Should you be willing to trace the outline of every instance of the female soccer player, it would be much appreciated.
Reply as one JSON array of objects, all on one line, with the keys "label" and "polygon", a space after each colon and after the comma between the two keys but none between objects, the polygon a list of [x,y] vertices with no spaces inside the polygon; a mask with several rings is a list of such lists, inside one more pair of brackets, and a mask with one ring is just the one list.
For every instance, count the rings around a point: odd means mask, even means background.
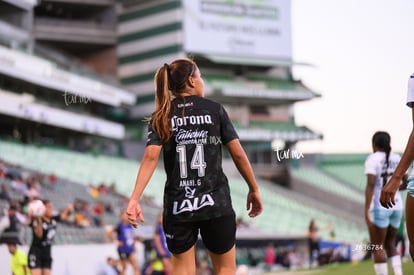
[{"label": "female soccer player", "polygon": [[117,240],[117,249],[119,257],[121,264],[121,268],[120,275],[125,275],[126,273],[128,263],[131,264],[132,269],[134,275],[139,275],[140,273],[137,259],[135,249],[135,240],[134,231],[133,227],[129,224],[126,212],[122,211],[120,215],[120,222],[116,225],[114,229],[108,232],[108,236],[111,241],[115,240],[114,233],[116,234]]},{"label": "female soccer player", "polygon": [[[414,160],[414,107],[414,74],[412,74],[408,81],[407,104],[408,107],[412,108],[412,115],[413,127],[403,154],[400,161],[391,178],[381,192],[381,203],[384,207],[389,208],[395,206],[395,194],[399,188],[407,170]],[[406,219],[407,234],[410,244],[409,249],[411,257],[414,262],[414,169],[412,169],[411,174],[408,178],[406,205],[405,213]]]},{"label": "female soccer player", "polygon": [[173,274],[188,275],[195,274],[195,245],[199,231],[211,258],[215,274],[221,275],[228,274],[234,275],[236,271],[235,252],[235,234],[236,228],[235,215],[232,205],[228,181],[222,170],[222,145],[226,146],[236,166],[248,184],[247,207],[250,217],[254,217],[262,213],[262,203],[258,187],[251,166],[239,141],[238,136],[223,106],[217,102],[204,98],[204,84],[200,71],[195,62],[189,59],[178,59],[169,64],[165,64],[155,73],[156,107],[149,124],[147,144],[138,173],[134,189],[127,210],[129,221],[134,227],[138,226],[137,218],[142,223],[144,219],[139,201],[157,164],[162,149],[164,157],[164,166],[167,177],[164,190],[163,224],[168,247],[172,254]]},{"label": "female soccer player", "polygon": [[29,267],[32,275],[50,275],[51,273],[52,260],[51,249],[57,229],[57,222],[65,220],[69,217],[70,212],[74,209],[70,203],[59,215],[53,215],[53,206],[50,200],[43,201],[46,209],[44,215],[41,217],[33,217],[31,224],[33,235],[32,241],[28,255]]},{"label": "female soccer player", "polygon": [[367,180],[365,206],[365,217],[370,237],[370,245],[365,248],[372,251],[374,262],[374,268],[377,275],[384,275],[388,274],[387,255],[390,260],[391,265],[395,275],[402,275],[401,258],[395,246],[395,242],[402,215],[402,201],[400,193],[396,191],[395,198],[396,205],[389,209],[382,207],[379,201],[381,190],[393,173],[400,159],[399,155],[391,152],[390,140],[391,141],[390,135],[386,132],[379,131],[374,134],[372,138],[372,143],[373,153],[368,156],[365,162],[365,173],[367,176]]}]

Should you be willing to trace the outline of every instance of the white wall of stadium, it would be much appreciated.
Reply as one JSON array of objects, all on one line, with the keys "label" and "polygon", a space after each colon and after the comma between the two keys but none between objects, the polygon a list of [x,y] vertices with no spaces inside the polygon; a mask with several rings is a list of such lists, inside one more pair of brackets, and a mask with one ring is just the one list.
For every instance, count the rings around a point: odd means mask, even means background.
[{"label": "white wall of stadium", "polygon": [[[118,259],[119,257],[116,250],[116,246],[113,242],[109,244],[98,244],[76,245],[53,245],[52,250],[53,263],[52,266],[52,274],[67,275],[100,275],[105,264],[107,257],[111,257]],[[0,245],[0,274],[11,274],[10,267],[10,256],[6,245]],[[140,251],[141,249],[137,247],[138,251],[137,255],[139,264],[143,265],[143,259],[144,251]],[[19,246],[19,248],[27,254],[29,249],[27,246]],[[132,272],[128,273],[127,275],[132,274]]]}]

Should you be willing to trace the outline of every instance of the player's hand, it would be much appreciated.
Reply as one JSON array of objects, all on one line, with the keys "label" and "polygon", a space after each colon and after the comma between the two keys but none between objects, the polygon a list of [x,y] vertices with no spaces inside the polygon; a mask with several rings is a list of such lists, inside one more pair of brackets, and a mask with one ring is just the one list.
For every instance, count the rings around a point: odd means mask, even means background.
[{"label": "player's hand", "polygon": [[249,191],[248,195],[247,196],[247,201],[246,208],[249,213],[248,212],[249,217],[255,217],[259,215],[263,210],[263,206],[261,198],[259,191]]},{"label": "player's hand", "polygon": [[383,187],[381,192],[380,201],[381,205],[386,208],[390,208],[394,206],[395,204],[395,195],[400,186],[400,180],[396,178],[392,177],[391,178],[387,184]]},{"label": "player's hand", "polygon": [[129,223],[135,228],[139,227],[138,226],[137,218],[142,224],[144,222],[144,218],[142,212],[141,207],[138,201],[134,199],[131,199],[129,202],[126,212],[127,214]]}]

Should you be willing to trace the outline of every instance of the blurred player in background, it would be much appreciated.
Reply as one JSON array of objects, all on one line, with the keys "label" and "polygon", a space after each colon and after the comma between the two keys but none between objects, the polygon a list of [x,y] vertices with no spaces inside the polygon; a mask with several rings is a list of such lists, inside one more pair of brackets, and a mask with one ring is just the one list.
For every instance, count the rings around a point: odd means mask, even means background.
[{"label": "blurred player in background", "polygon": [[140,273],[137,258],[135,252],[135,243],[134,228],[129,224],[127,216],[125,211],[122,211],[120,217],[120,221],[112,231],[108,232],[108,236],[111,241],[115,240],[114,235],[115,233],[117,237],[117,249],[121,263],[121,270],[120,275],[126,275],[127,264],[129,263],[132,267],[134,275],[139,275]]},{"label": "blurred player in background", "polygon": [[43,202],[46,208],[43,216],[36,217],[32,217],[32,220],[30,224],[33,233],[32,242],[28,253],[29,265],[32,275],[51,275],[52,259],[52,255],[51,248],[56,234],[57,222],[67,220],[73,209],[73,205],[69,204],[63,211],[56,215],[54,213],[52,202],[48,200],[44,200]]},{"label": "blurred player in background", "polygon": [[165,234],[163,227],[163,215],[161,212],[158,216],[157,221],[155,226],[154,235],[153,245],[156,252],[157,258],[159,258],[163,264],[164,271],[165,275],[172,275],[171,253],[168,249]]},{"label": "blurred player in background", "polygon": [[372,146],[373,152],[367,158],[365,162],[365,173],[367,177],[365,208],[365,217],[369,232],[370,238],[370,245],[366,248],[372,250],[374,262],[374,268],[377,275],[388,275],[387,256],[390,260],[391,265],[395,275],[402,275],[401,258],[395,246],[395,242],[402,215],[402,201],[400,193],[396,191],[395,198],[396,205],[388,210],[380,205],[380,198],[381,190],[393,173],[400,160],[400,156],[392,152],[390,144],[391,140],[390,135],[386,132],[379,131],[374,134],[372,138]]},{"label": "blurred player in background", "polygon": [[[381,203],[384,207],[389,208],[394,206],[396,202],[394,199],[396,191],[398,192],[401,182],[404,178],[406,172],[414,160],[414,88],[414,74],[412,74],[408,81],[407,106],[411,108],[413,125],[406,147],[400,161],[387,185],[383,189],[381,195]],[[408,180],[407,190],[406,209],[405,211],[407,234],[410,244],[409,249],[411,257],[414,262],[414,168],[412,170]]]}]

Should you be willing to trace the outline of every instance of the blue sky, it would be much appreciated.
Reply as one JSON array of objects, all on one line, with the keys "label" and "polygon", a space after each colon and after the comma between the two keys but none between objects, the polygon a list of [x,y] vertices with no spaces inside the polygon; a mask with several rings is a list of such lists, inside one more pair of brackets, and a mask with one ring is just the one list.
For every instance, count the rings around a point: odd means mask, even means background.
[{"label": "blue sky", "polygon": [[292,33],[293,57],[295,61],[309,63],[314,66],[295,66],[293,70],[295,78],[301,79],[309,87],[323,96],[307,102],[294,104],[297,125],[305,125],[324,135],[323,141],[299,142],[296,149],[304,153],[316,152],[325,153],[340,153],[371,152],[371,135],[378,130],[385,130],[391,134],[393,150],[401,152],[405,147],[408,136],[412,128],[411,111],[405,104],[408,78],[414,71],[414,0],[292,0]]}]

